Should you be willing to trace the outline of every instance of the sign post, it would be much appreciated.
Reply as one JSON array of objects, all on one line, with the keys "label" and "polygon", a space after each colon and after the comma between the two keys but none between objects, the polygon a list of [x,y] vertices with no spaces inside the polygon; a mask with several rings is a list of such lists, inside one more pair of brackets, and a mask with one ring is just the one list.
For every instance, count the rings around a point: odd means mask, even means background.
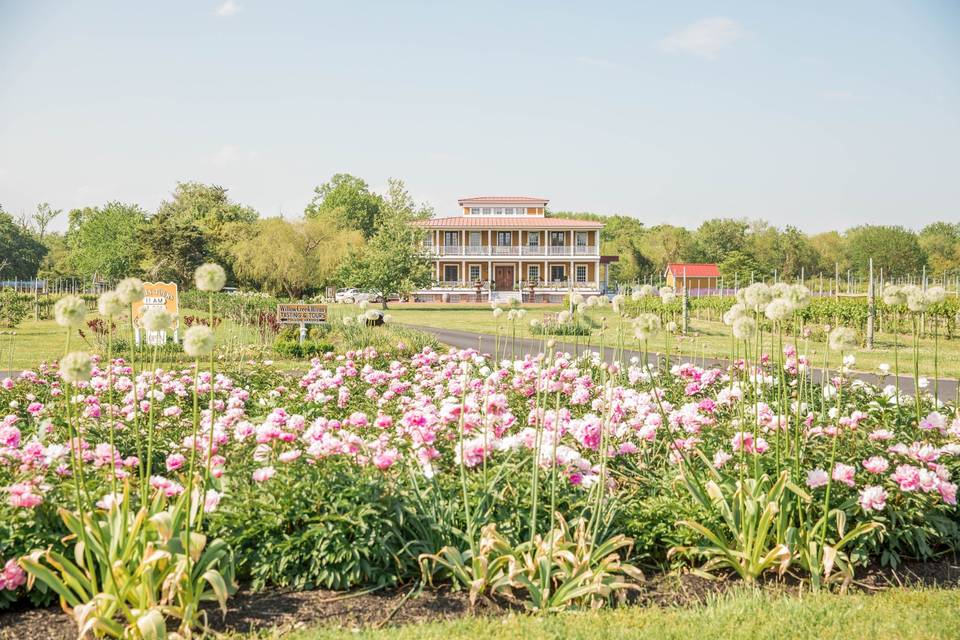
[{"label": "sign post", "polygon": [[[142,301],[133,302],[132,309],[135,328],[135,343],[140,346],[141,342],[142,318],[147,309],[156,308],[164,309],[174,317],[173,334],[173,342],[179,342],[179,306],[178,289],[176,283],[161,283],[144,283],[145,296]],[[146,331],[146,341],[148,345],[161,345],[166,343],[167,335],[165,331],[156,332]]]},{"label": "sign post", "polygon": [[279,324],[295,324],[299,325],[299,342],[302,344],[306,338],[308,324],[321,324],[327,322],[327,306],[320,304],[278,304],[277,309],[277,317]]}]

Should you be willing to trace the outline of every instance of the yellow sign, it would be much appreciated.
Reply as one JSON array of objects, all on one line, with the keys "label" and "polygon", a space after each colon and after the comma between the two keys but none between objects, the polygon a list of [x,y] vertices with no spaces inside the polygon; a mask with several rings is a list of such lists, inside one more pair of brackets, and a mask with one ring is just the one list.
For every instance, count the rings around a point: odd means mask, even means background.
[{"label": "yellow sign", "polygon": [[[141,332],[143,328],[142,319],[147,309],[156,308],[164,309],[173,316],[173,341],[178,342],[179,314],[179,307],[178,288],[176,283],[164,283],[144,283],[145,295],[143,299],[132,304],[132,312],[136,330],[135,340],[138,345],[141,341]],[[165,331],[158,332],[148,331],[146,337],[148,344],[165,344],[167,340],[167,335]]]}]

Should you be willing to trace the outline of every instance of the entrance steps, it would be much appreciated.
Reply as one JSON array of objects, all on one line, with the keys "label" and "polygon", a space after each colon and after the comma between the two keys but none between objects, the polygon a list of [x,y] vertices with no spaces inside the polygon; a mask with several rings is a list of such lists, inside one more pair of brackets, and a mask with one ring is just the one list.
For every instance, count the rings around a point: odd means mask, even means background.
[{"label": "entrance steps", "polygon": [[490,291],[490,301],[495,302],[508,304],[514,301],[522,304],[522,293],[514,291]]}]

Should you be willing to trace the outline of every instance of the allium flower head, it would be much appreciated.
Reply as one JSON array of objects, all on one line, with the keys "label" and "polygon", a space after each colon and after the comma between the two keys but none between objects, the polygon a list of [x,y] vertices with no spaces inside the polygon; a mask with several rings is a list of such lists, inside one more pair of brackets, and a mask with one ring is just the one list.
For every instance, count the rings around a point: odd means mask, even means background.
[{"label": "allium flower head", "polygon": [[149,331],[158,332],[167,330],[171,328],[173,322],[173,318],[165,309],[157,307],[151,307],[145,311],[142,320],[144,327]]},{"label": "allium flower head", "polygon": [[650,335],[660,330],[661,326],[661,319],[657,315],[650,313],[645,313],[638,316],[633,322],[635,330],[635,337],[639,340],[645,340],[649,339]]},{"label": "allium flower head", "polygon": [[54,310],[56,321],[60,326],[67,327],[78,327],[83,324],[86,314],[86,306],[83,300],[77,296],[73,295],[69,295],[60,299],[54,306]]},{"label": "allium flower head", "polygon": [[102,294],[98,300],[98,309],[100,314],[107,317],[113,317],[122,313],[125,309],[126,305],[120,294],[115,291],[109,291]]},{"label": "allium flower head", "polygon": [[775,298],[781,298],[785,297],[789,294],[791,286],[787,283],[783,282],[777,282],[770,287],[771,295]]},{"label": "allium flower head", "polygon": [[856,338],[856,334],[853,329],[846,327],[838,327],[829,333],[828,343],[831,350],[840,351],[849,351],[855,348],[857,343]]},{"label": "allium flower head", "polygon": [[659,293],[662,305],[666,305],[670,304],[675,301],[677,295],[673,289],[669,286],[665,286],[660,289]]},{"label": "allium flower head", "polygon": [[907,307],[910,311],[917,312],[925,311],[927,307],[927,302],[925,292],[919,287],[915,285],[906,285],[902,287],[901,291],[905,297]]},{"label": "allium flower head", "polygon": [[737,319],[746,315],[747,311],[746,307],[741,303],[738,302],[731,306],[731,307],[723,316],[723,322],[728,326],[732,326]]},{"label": "allium flower head", "polygon": [[214,334],[211,328],[204,325],[194,325],[185,332],[183,343],[184,350],[189,356],[198,357],[208,355],[213,351],[215,344],[215,339]]},{"label": "allium flower head", "polygon": [[794,308],[790,301],[785,298],[779,297],[774,299],[765,307],[765,314],[767,318],[773,321],[782,321],[789,317],[793,312]]},{"label": "allium flower head", "polygon": [[946,296],[946,290],[941,286],[931,286],[925,293],[925,300],[927,304],[936,304],[943,301]]},{"label": "allium flower head", "polygon": [[195,284],[200,291],[214,292],[221,290],[226,282],[226,275],[224,269],[215,263],[206,263],[197,268],[195,272]]},{"label": "allium flower head", "polygon": [[125,304],[130,304],[142,300],[145,296],[145,289],[142,281],[137,278],[128,278],[121,281],[116,288],[117,293]]},{"label": "allium flower head", "polygon": [[750,285],[743,290],[744,301],[747,306],[759,312],[772,300],[772,293],[769,286],[762,282],[758,282]]},{"label": "allium flower head", "polygon": [[889,306],[893,306],[905,304],[907,298],[899,286],[892,284],[887,284],[883,287],[882,298],[884,303]]},{"label": "allium flower head", "polygon": [[785,298],[791,302],[795,310],[799,310],[807,307],[810,303],[810,290],[804,284],[797,284],[790,287],[790,289]]},{"label": "allium flower head", "polygon": [[504,312],[502,308],[498,307],[496,307],[492,310],[492,314],[494,318],[498,318],[502,316]]},{"label": "allium flower head", "polygon": [[747,316],[741,316],[734,321],[732,325],[732,330],[733,334],[737,339],[744,340],[749,340],[755,335],[757,328],[757,324],[755,320]]},{"label": "allium flower head", "polygon": [[60,363],[60,375],[66,382],[73,383],[81,382],[90,380],[92,373],[92,362],[89,354],[84,352],[72,352],[63,357]]}]

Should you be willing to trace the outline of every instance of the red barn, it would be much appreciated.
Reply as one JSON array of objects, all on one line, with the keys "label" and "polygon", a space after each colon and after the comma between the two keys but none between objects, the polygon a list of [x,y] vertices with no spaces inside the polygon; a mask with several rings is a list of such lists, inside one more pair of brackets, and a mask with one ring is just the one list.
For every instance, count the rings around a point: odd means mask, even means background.
[{"label": "red barn", "polygon": [[717,264],[697,263],[669,263],[665,272],[665,283],[677,290],[685,289],[689,290],[702,289],[718,289],[720,285],[720,274]]}]

